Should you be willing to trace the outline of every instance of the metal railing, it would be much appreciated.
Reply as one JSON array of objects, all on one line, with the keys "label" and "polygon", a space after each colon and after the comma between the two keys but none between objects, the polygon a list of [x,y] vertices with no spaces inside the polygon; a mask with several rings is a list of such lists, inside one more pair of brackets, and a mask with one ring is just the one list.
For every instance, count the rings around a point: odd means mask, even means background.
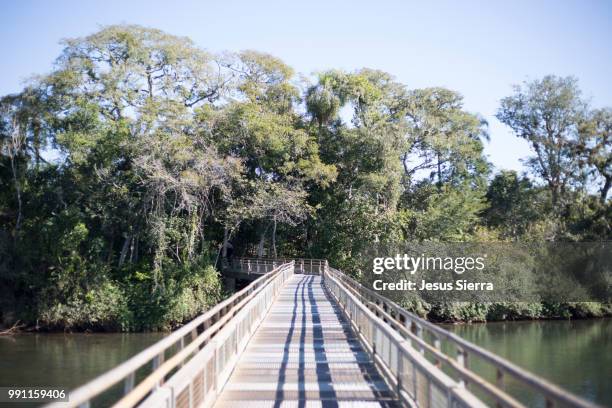
[{"label": "metal railing", "polygon": [[[228,380],[242,352],[269,309],[283,285],[294,272],[321,274],[328,291],[337,302],[366,349],[387,381],[404,405],[432,408],[443,407],[482,407],[490,405],[501,407],[525,407],[507,387],[510,381],[542,398],[545,407],[572,407],[591,408],[596,406],[583,400],[450,332],[415,315],[337,270],[329,267],[326,260],[242,259],[245,265],[254,260],[263,267],[267,264],[270,270],[245,288],[160,341],[104,374],[70,393],[70,402],[48,405],[52,407],[88,407],[91,401],[123,383],[122,392],[109,406],[120,407],[174,407],[178,408],[205,407],[212,405]],[[475,359],[482,361],[495,373],[493,381],[485,379],[483,374],[469,367]],[[137,373],[150,366],[151,372],[137,382]],[[290,261],[281,265],[276,263]]]},{"label": "metal railing", "polygon": [[[69,403],[52,403],[47,407],[89,407],[91,401],[123,381],[123,395],[112,403],[105,402],[105,406],[122,407],[174,407],[181,408],[207,406],[213,403],[229,377],[237,360],[285,282],[294,272],[294,263],[287,263],[278,267],[254,281],[248,286],[147,349],[81,387],[69,393]],[[136,384],[136,372],[150,366],[152,372]]]},{"label": "metal railing", "polygon": [[368,352],[372,354],[375,362],[387,381],[400,397],[404,406],[433,407],[451,407],[455,408],[468,407],[480,408],[486,406],[464,387],[443,372],[412,347],[410,343],[388,324],[376,315],[363,303],[358,294],[346,287],[339,277],[339,272],[331,269],[324,273],[324,283],[337,301],[342,307],[347,318],[362,341]]},{"label": "metal railing", "polygon": [[279,265],[291,262],[294,262],[295,268],[295,273],[300,274],[310,274],[321,275],[327,266],[327,261],[322,259],[307,259],[297,258],[293,259],[283,258],[235,258],[231,260],[231,269],[248,274],[264,274],[270,271]]},{"label": "metal railing", "polygon": [[[421,406],[479,406],[473,399],[468,400],[465,391],[469,390],[472,397],[476,394],[484,396],[480,400],[492,401],[492,405],[500,407],[525,407],[517,398],[521,395],[513,396],[507,386],[511,381],[522,395],[528,389],[542,400],[544,407],[571,407],[592,408],[597,406],[580,398],[494,354],[473,344],[454,334],[405,310],[395,303],[364,286],[337,270],[329,267],[324,275],[324,282],[343,307],[347,316],[361,335],[388,377],[396,386],[400,396]],[[481,361],[496,374],[494,382],[489,381],[469,367],[475,358]],[[443,350],[454,350],[453,355]]]}]

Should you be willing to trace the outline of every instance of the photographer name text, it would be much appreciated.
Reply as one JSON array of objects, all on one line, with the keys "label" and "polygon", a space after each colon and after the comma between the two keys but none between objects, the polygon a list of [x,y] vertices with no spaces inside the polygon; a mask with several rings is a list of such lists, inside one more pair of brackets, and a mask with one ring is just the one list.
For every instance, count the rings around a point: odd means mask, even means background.
[{"label": "photographer name text", "polygon": [[[404,254],[398,254],[393,257],[374,258],[372,271],[376,276],[388,271],[397,271],[412,275],[419,271],[432,271],[441,272],[448,271],[460,275],[467,271],[482,271],[485,267],[486,255],[474,257],[439,257],[422,255],[415,257]],[[493,282],[474,282],[463,279],[459,279],[452,281],[437,282],[424,280],[402,279],[396,282],[386,282],[381,279],[376,279],[372,285],[374,290],[379,291],[490,291],[494,290]]]}]

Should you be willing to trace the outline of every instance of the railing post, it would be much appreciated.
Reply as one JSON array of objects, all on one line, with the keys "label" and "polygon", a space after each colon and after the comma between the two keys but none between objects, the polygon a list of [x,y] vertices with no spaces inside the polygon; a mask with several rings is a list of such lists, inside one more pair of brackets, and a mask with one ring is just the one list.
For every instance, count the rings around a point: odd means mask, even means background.
[{"label": "railing post", "polygon": [[[423,340],[423,329],[421,325],[415,322],[411,323],[413,333],[421,340]],[[426,353],[425,352],[424,347],[419,343],[418,348],[419,352],[422,354]]]},{"label": "railing post", "polygon": [[397,351],[396,358],[398,359],[397,368],[398,366],[396,382],[397,380],[397,394],[400,395],[403,386],[402,381],[404,368],[402,354],[400,350],[399,346],[397,346]]},{"label": "railing post", "polygon": [[[465,368],[467,365],[467,354],[462,347],[458,346],[456,351],[457,353],[456,361],[460,366]],[[466,382],[462,379],[458,380],[458,385],[461,387],[466,387]]]},{"label": "railing post", "polygon": [[[210,321],[208,320],[204,322],[203,323],[202,328],[202,332],[204,332],[212,325]],[[206,340],[201,344],[200,349],[201,349],[205,346],[210,342],[210,339]],[[192,340],[193,341],[195,338],[192,339]]]},{"label": "railing post", "polygon": [[131,372],[124,380],[124,395],[128,394],[133,388],[134,386],[135,380],[135,376],[134,372]]},{"label": "railing post", "polygon": [[[436,335],[435,335],[433,345],[436,350],[440,350],[441,346],[441,343],[439,337]],[[437,367],[441,367],[441,362],[436,356],[435,362],[435,366]]]},{"label": "railing post", "polygon": [[[505,391],[504,376],[504,375],[503,371],[499,368],[497,368],[496,371],[496,386],[503,391]],[[504,407],[503,406],[499,401],[496,401],[496,406],[500,408]]]},{"label": "railing post", "polygon": [[[163,351],[155,357],[154,358],[152,364],[152,370],[153,372],[163,364],[164,360],[164,353]],[[156,387],[160,387],[163,383],[163,378],[157,382]]]},{"label": "railing post", "polygon": [[[184,339],[184,335],[183,337],[181,337],[179,344],[179,351],[183,349],[185,345]],[[180,366],[181,367],[183,367],[185,363],[185,361],[181,361]]]}]

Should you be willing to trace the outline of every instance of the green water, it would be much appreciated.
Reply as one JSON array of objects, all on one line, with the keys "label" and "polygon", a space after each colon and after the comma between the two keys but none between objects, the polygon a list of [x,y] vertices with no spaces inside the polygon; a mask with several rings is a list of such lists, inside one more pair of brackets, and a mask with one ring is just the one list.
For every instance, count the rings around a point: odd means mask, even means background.
[{"label": "green water", "polygon": [[[612,407],[612,319],[593,320],[513,322],[500,322],[479,324],[444,326],[466,339],[501,356],[526,369],[584,398],[602,405]],[[540,406],[544,403],[523,387],[511,383],[510,388],[527,406]],[[484,365],[473,360],[471,368],[484,370]],[[485,377],[494,376],[491,371]]]},{"label": "green water", "polygon": [[[522,322],[513,322],[444,326],[465,338],[510,360],[518,365],[538,374],[579,395],[603,405],[612,407],[612,319],[599,320]],[[14,336],[0,336],[0,386],[47,386],[64,387],[70,389],[82,384],[125,360],[163,337],[160,333],[138,334],[22,334]],[[510,389],[518,393],[528,406],[541,406],[542,402],[530,394],[528,390],[510,384]],[[491,375],[475,361],[470,361],[472,369],[482,368],[485,375]]]},{"label": "green water", "polygon": [[[100,374],[117,365],[163,337],[164,333],[142,333],[126,334],[116,333],[74,334],[40,333],[42,334],[21,334],[13,336],[0,336],[0,387],[24,386],[33,387],[59,387],[71,389],[83,384]],[[19,407],[35,406],[40,404],[9,403],[5,406]],[[97,406],[105,406],[103,401]]]}]

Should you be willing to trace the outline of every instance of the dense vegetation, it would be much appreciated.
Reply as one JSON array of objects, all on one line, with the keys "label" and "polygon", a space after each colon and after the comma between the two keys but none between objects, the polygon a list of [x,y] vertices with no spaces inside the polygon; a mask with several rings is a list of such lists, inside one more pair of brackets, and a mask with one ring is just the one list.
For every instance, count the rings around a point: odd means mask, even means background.
[{"label": "dense vegetation", "polygon": [[188,319],[223,296],[217,268],[225,243],[231,242],[235,254],[328,258],[331,264],[350,272],[356,270],[356,261],[372,242],[437,241],[609,240],[610,214],[612,108],[592,109],[582,97],[576,79],[551,76],[523,84],[501,102],[497,117],[531,145],[534,155],[526,160],[531,175],[505,171],[494,174],[482,150],[489,136],[485,120],[463,108],[461,94],[444,88],[410,89],[385,72],[369,69],[319,72],[311,84],[276,57],[254,51],[211,55],[188,40],[138,26],[111,26],[87,37],[68,40],[51,73],[32,79],[20,93],[1,98],[0,105],[0,314],[5,323],[19,320],[47,328],[130,330],[170,328]]}]

